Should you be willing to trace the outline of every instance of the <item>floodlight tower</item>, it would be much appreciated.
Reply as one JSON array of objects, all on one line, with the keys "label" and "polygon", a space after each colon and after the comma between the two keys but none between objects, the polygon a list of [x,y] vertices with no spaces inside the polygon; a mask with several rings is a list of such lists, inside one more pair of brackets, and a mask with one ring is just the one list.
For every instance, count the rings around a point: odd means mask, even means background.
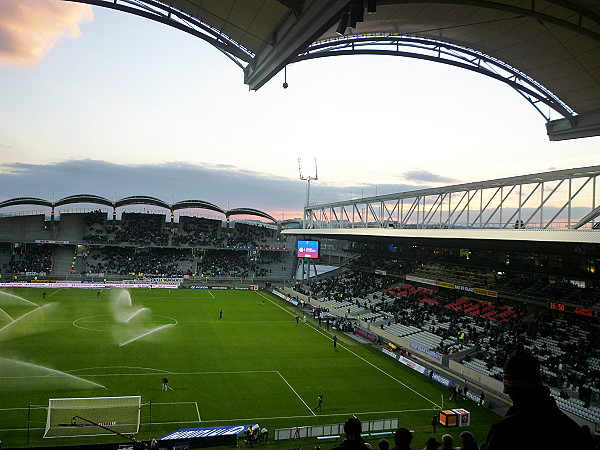
[{"label": "floodlight tower", "polygon": [[311,163],[303,162],[302,158],[298,158],[298,162],[300,179],[307,182],[306,197],[305,207],[303,217],[303,228],[307,228],[308,218],[309,220],[307,209],[310,203],[310,182],[313,180],[318,180],[316,157],[313,157],[311,167],[306,165]]},{"label": "floodlight tower", "polygon": [[[299,173],[300,179],[307,182],[306,197],[305,206],[303,216],[303,229],[309,228],[310,217],[311,215],[308,210],[310,203],[310,182],[313,180],[318,180],[316,157],[314,157],[308,162],[303,162],[302,158],[298,158]],[[306,259],[303,258],[301,268],[301,282],[308,281],[310,273],[310,262],[307,263]],[[308,272],[307,274],[304,267],[308,264]],[[316,275],[316,265],[313,263],[315,270]]]}]

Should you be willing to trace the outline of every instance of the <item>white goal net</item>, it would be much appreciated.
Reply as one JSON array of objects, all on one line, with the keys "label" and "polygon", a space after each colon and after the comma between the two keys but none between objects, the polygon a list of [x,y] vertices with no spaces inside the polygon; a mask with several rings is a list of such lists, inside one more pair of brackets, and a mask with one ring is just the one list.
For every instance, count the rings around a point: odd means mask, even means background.
[{"label": "white goal net", "polygon": [[119,397],[65,398],[49,399],[45,432],[44,437],[48,438],[61,437],[76,437],[109,434],[116,432],[123,434],[134,434],[138,432],[140,422],[141,396],[123,396]]}]

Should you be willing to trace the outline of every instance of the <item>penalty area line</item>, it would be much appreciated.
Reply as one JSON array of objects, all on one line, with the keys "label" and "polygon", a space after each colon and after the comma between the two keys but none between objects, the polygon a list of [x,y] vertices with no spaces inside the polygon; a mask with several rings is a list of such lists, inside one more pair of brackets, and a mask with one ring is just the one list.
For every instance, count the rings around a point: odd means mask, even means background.
[{"label": "penalty area line", "polygon": [[[338,346],[344,349],[356,357],[360,359],[371,366],[398,383],[415,394],[419,396],[433,405],[438,408],[442,408],[432,400],[431,400],[393,376],[389,374],[382,369],[377,366],[351,350],[345,345],[343,345],[338,342]],[[281,306],[276,303],[271,299],[260,292],[256,291],[260,296],[268,300],[276,306],[287,312],[291,315],[294,315],[294,313]],[[310,327],[328,339],[333,340],[330,336],[319,329],[315,326],[309,323],[305,323]]]},{"label": "penalty area line", "polygon": [[[106,377],[135,376],[142,377],[162,375],[210,375],[244,374],[265,373],[277,373],[277,371],[271,370],[265,371],[221,371],[209,372],[211,371],[203,372],[184,372],[162,371],[158,373],[112,373],[90,374],[81,375],[86,378],[95,377]],[[14,378],[20,379],[25,377],[19,376],[13,377]],[[9,378],[0,376],[0,379]],[[44,376],[40,376],[37,378],[46,377]],[[33,378],[32,376],[27,378]]]},{"label": "penalty area line", "polygon": [[[379,367],[353,351],[346,346],[338,343],[338,347],[339,346],[361,360],[374,368],[412,392],[430,403],[439,409],[442,407],[438,406],[435,402],[404,383],[400,380],[385,371]],[[321,334],[330,339],[329,336],[311,324],[307,324],[316,331]]]},{"label": "penalty area line", "polygon": [[202,421],[199,410],[198,403],[195,401],[194,403],[195,405],[198,418],[198,422],[202,422]]},{"label": "penalty area line", "polygon": [[[206,423],[235,422],[251,421],[270,420],[298,419],[302,419],[318,417],[336,417],[341,416],[345,417],[362,415],[367,414],[371,415],[376,414],[399,414],[415,412],[431,411],[433,409],[413,409],[409,410],[381,411],[351,412],[315,415],[306,415],[284,416],[244,418],[220,419],[203,420],[199,422]],[[198,419],[193,421],[179,421],[153,422],[151,423],[158,425],[175,425],[180,424],[182,425],[199,423]],[[11,429],[0,429],[0,432],[19,431],[27,431],[27,428],[17,429],[13,428]],[[184,403],[189,404],[198,402],[175,402],[172,404]],[[0,409],[1,410],[21,409],[25,410],[28,408],[11,408],[7,409]],[[32,428],[29,430],[43,430],[46,428]],[[173,403],[164,403],[152,403],[155,404],[171,404]]]},{"label": "penalty area line", "polygon": [[[272,420],[297,419],[320,417],[318,418],[327,417],[339,417],[337,416],[345,417],[362,415],[385,414],[398,414],[429,411],[435,410],[435,408],[427,408],[425,409],[397,410],[395,411],[369,411],[359,412],[359,411],[339,413],[312,415],[277,416],[273,417],[254,417],[250,418],[246,417],[242,418],[220,419],[203,420],[202,423],[237,422],[249,421]],[[153,422],[153,424],[165,424],[188,423],[190,422]]]},{"label": "penalty area line", "polygon": [[313,416],[317,416],[316,415],[314,412],[300,396],[295,390],[283,376],[278,370],[277,373],[283,380],[294,393],[302,402],[311,413]]}]

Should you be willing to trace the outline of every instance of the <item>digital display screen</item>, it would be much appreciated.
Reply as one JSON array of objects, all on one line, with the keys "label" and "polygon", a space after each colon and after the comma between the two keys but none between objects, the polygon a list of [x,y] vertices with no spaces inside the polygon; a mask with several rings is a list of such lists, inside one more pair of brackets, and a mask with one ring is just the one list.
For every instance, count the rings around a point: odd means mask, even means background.
[{"label": "digital display screen", "polygon": [[599,318],[600,316],[600,312],[596,310],[568,305],[556,302],[548,302],[548,308],[560,311],[569,312],[585,316]]},{"label": "digital display screen", "polygon": [[297,241],[297,257],[302,258],[306,258],[315,259],[319,257],[319,241]]}]

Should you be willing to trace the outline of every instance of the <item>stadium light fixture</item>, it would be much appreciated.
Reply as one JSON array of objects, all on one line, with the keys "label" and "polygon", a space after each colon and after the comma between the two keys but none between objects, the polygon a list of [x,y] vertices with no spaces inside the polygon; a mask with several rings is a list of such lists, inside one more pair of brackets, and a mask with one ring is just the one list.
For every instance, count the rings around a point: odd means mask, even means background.
[{"label": "stadium light fixture", "polygon": [[[308,208],[310,201],[310,182],[313,180],[318,180],[318,176],[317,167],[316,157],[311,158],[298,158],[298,162],[300,179],[307,182],[306,199],[305,203],[305,207]],[[305,211],[303,223],[304,222],[303,226],[306,227],[307,218]]]}]

